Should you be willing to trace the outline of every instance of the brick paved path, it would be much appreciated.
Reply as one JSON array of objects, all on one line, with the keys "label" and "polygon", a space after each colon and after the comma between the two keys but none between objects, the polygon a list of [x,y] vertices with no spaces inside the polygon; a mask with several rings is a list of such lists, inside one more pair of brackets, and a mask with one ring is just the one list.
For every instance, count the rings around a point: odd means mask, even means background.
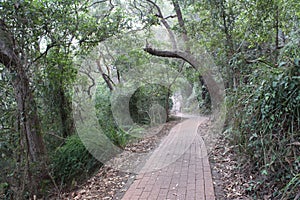
[{"label": "brick paved path", "polygon": [[211,200],[215,199],[210,167],[205,146],[203,140],[197,133],[198,125],[203,122],[208,118],[200,117],[189,119],[177,125],[172,129],[167,137],[163,139],[160,145],[153,153],[148,160],[143,168],[125,194],[122,199],[125,200],[140,200],[144,199],[155,200],[164,200],[168,199],[173,200]]}]

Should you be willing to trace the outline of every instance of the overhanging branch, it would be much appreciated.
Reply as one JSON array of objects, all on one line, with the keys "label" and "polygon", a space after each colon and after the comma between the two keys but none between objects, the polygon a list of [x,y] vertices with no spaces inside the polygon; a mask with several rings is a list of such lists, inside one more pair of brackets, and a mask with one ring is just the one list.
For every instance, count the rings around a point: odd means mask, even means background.
[{"label": "overhanging branch", "polygon": [[145,51],[150,54],[153,55],[161,57],[177,58],[182,58],[178,55],[180,54],[176,51],[172,51],[158,50],[150,47],[146,47],[145,49],[144,47],[144,51]]},{"label": "overhanging branch", "polygon": [[198,57],[198,59],[193,55],[189,52],[187,52],[176,50],[175,51],[161,50],[155,49],[149,46],[144,47],[144,51],[152,55],[160,57],[175,58],[181,59],[185,61],[190,64],[193,68],[197,70],[202,69],[202,73],[201,75],[205,81],[205,82],[208,87],[209,93],[212,98],[215,101],[212,101],[212,106],[214,107],[218,107],[219,102],[224,98],[224,89],[222,83],[218,83],[214,78],[214,74],[210,68],[209,67],[208,69],[209,65],[213,65],[213,63],[209,57],[210,56],[203,57],[200,61]]},{"label": "overhanging branch", "polygon": [[194,60],[194,59],[189,53],[181,51],[176,50],[174,51],[170,51],[154,49],[154,48],[148,46],[144,48],[144,51],[152,55],[161,57],[176,58],[181,59],[189,63],[192,67],[196,69],[197,68],[196,63]]}]

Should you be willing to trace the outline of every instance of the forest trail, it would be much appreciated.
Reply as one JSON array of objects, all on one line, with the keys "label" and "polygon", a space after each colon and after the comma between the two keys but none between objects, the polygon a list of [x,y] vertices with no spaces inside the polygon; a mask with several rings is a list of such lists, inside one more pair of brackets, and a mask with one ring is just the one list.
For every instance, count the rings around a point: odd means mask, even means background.
[{"label": "forest trail", "polygon": [[211,200],[215,199],[214,190],[210,166],[204,141],[198,133],[198,128],[200,124],[205,122],[208,119],[204,117],[192,117],[173,127],[167,137],[164,138],[158,148],[153,153],[147,161],[145,165],[137,176],[132,184],[126,192],[122,199],[125,200],[143,200],[141,199],[158,200],[166,199],[175,200],[188,200],[192,199],[203,200]]}]

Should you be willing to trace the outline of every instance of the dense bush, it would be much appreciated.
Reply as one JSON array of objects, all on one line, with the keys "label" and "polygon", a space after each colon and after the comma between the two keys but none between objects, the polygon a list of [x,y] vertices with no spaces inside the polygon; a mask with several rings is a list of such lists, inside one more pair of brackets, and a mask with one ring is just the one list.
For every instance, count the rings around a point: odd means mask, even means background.
[{"label": "dense bush", "polygon": [[108,88],[104,85],[99,84],[97,90],[95,104],[97,115],[98,121],[101,128],[106,136],[116,145],[121,147],[125,146],[129,139],[129,135],[123,130],[118,127],[114,119],[113,114],[111,108],[111,103],[110,99],[111,97],[111,93]]},{"label": "dense bush", "polygon": [[171,99],[171,94],[166,87],[156,84],[148,84],[150,85],[143,86],[137,89],[130,99],[129,106],[131,116],[134,122],[140,124],[150,124],[151,120],[151,116],[150,111],[152,106],[158,105],[162,107],[165,111],[166,116],[168,113],[169,115],[169,111],[172,107],[173,103]]},{"label": "dense bush", "polygon": [[55,180],[64,185],[64,184],[74,182],[89,176],[97,167],[101,166],[101,163],[92,156],[85,147],[80,139],[77,135],[75,135],[68,138],[63,146],[59,147],[52,155],[52,168]]},{"label": "dense bush", "polygon": [[249,76],[249,80],[248,84],[242,85],[235,94],[232,100],[231,110],[234,118],[232,141],[238,146],[240,151],[244,156],[253,166],[253,170],[257,175],[255,181],[250,184],[249,190],[252,195],[255,190],[256,196],[261,197],[265,194],[273,193],[273,197],[289,198],[289,195],[295,194],[300,185],[300,150],[299,146],[300,136],[300,72],[299,59],[290,59],[285,62],[281,62],[278,67],[272,67],[261,64],[257,64],[253,74]]}]

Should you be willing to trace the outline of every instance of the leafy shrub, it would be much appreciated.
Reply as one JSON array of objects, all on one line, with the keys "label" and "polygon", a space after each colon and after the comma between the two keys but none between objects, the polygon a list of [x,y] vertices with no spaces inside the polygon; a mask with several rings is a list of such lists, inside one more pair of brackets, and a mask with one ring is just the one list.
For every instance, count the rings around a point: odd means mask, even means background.
[{"label": "leafy shrub", "polygon": [[132,96],[129,103],[130,113],[133,120],[135,122],[139,124],[150,124],[151,120],[150,117],[150,111],[151,107],[155,105],[159,105],[165,109],[167,114],[172,107],[173,103],[170,97],[171,95],[166,87],[156,84],[148,84],[148,85],[138,88]]},{"label": "leafy shrub", "polygon": [[55,179],[63,184],[69,183],[75,181],[82,179],[89,175],[95,169],[102,164],[92,156],[87,150],[77,135],[73,135],[67,139],[65,144],[57,149],[52,156],[52,168]]},{"label": "leafy shrub", "polygon": [[113,114],[111,108],[111,104],[110,100],[111,94],[108,88],[104,85],[99,84],[97,90],[95,104],[96,109],[96,113],[98,120],[100,126],[106,136],[116,145],[122,147],[124,147],[127,143],[129,139],[129,135],[124,131],[119,128],[118,127],[114,119]]},{"label": "leafy shrub", "polygon": [[300,183],[299,175],[300,151],[299,147],[300,135],[300,68],[298,59],[293,59],[286,62],[282,62],[278,68],[270,68],[263,65],[258,65],[249,79],[249,84],[241,86],[233,99],[231,107],[234,119],[232,141],[238,145],[240,151],[253,165],[253,170],[259,173],[257,180],[260,186],[254,189],[259,193],[261,197],[267,192],[272,190],[274,197],[285,196],[286,199],[291,195],[296,193],[297,187]]}]

